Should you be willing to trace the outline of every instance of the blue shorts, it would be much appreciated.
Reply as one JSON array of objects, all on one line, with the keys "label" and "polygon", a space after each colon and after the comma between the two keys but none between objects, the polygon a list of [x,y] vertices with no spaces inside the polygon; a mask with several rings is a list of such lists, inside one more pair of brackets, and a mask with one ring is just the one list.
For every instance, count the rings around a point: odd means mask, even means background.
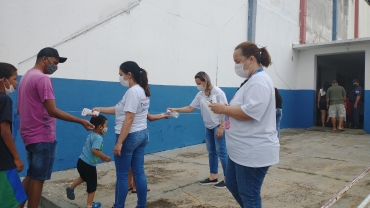
[{"label": "blue shorts", "polygon": [[47,142],[37,143],[31,144],[26,146],[27,154],[27,158],[29,166],[28,170],[27,171],[27,176],[31,177],[31,179],[36,180],[45,181],[43,180],[48,180],[51,178],[52,168],[53,170],[53,165],[56,155],[56,147],[57,143],[56,141],[54,142]]},{"label": "blue shorts", "polygon": [[0,203],[1,207],[16,207],[22,203],[27,199],[27,197],[21,182],[18,174],[17,169],[14,169],[10,170],[0,171]]}]

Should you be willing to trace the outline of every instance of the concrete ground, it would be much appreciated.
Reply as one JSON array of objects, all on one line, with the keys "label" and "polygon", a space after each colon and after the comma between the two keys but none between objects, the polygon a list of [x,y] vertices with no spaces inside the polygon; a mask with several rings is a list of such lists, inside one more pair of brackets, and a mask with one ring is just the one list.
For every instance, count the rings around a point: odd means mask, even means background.
[{"label": "concrete ground", "polygon": [[[370,135],[366,134],[361,130],[347,130],[343,132],[334,132],[329,128],[315,127],[307,130],[299,129],[292,129],[282,130],[280,157],[280,163],[270,168],[262,188],[263,207],[306,208],[316,208],[369,166]],[[228,207],[239,207],[227,189],[216,189],[211,186],[202,186],[197,183],[209,175],[207,150],[204,144],[150,154],[145,156],[145,165],[148,181],[148,185],[151,190],[148,194],[148,208],[184,207],[205,208]],[[72,201],[67,199],[65,189],[78,175],[76,168],[52,173],[52,180],[46,182],[43,193],[42,206],[50,208],[55,207],[72,208],[86,206],[86,185],[81,185],[75,189],[76,199]],[[112,207],[114,201],[115,181],[115,171],[114,162],[98,164],[98,188],[94,200],[102,202],[103,207]],[[370,192],[370,174],[362,179],[341,199],[332,208],[356,207]],[[137,199],[136,194],[128,193],[126,207],[135,207]],[[223,178],[220,164],[219,179]]]}]

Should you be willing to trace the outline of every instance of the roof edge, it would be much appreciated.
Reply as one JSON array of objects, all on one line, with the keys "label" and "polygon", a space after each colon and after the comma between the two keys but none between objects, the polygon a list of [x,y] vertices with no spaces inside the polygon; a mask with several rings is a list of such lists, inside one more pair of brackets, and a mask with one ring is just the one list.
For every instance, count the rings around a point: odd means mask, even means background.
[{"label": "roof edge", "polygon": [[328,42],[324,42],[308,44],[294,44],[293,43],[292,48],[299,51],[302,51],[327,47],[341,46],[359,44],[366,43],[366,42],[370,43],[370,37],[365,37],[363,38],[349,39],[332,41]]}]

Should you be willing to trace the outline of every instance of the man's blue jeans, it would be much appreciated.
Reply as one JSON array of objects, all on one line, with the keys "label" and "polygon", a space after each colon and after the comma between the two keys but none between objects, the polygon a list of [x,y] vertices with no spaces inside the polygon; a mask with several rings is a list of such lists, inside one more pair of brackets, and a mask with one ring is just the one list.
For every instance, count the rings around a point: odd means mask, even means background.
[{"label": "man's blue jeans", "polygon": [[276,111],[276,126],[277,132],[277,136],[280,140],[280,123],[283,115],[282,110],[281,108],[277,108]]},{"label": "man's blue jeans", "polygon": [[219,127],[220,126],[218,126],[213,129],[210,129],[206,128],[206,140],[205,138],[207,150],[209,154],[209,159],[210,173],[215,174],[219,173],[218,172],[218,158],[220,158],[221,163],[223,170],[225,176],[228,157],[227,150],[226,151],[225,132],[220,138],[216,136],[216,133]]},{"label": "man's blue jeans", "polygon": [[261,208],[262,206],[261,198],[260,193],[264,178],[270,166],[256,168],[248,167],[240,165],[234,162],[229,158],[227,167],[226,178],[226,186],[231,193],[242,208]]},{"label": "man's blue jeans", "polygon": [[[147,193],[147,181],[146,176],[144,170],[144,154],[145,146],[149,143],[148,131],[147,129],[136,132],[130,133],[128,135],[122,144],[121,156],[114,156],[115,161],[117,182],[116,181],[115,200],[114,208],[123,208],[124,206],[128,191],[128,176],[129,170],[131,165],[133,173],[135,184],[136,182],[138,202],[137,208],[142,208],[146,207]],[[118,133],[116,137],[118,140]]]}]

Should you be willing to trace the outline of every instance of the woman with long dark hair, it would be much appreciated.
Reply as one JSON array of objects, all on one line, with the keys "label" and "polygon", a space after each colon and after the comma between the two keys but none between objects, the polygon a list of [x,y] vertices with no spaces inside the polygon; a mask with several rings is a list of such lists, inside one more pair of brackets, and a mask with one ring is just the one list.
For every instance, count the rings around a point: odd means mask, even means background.
[{"label": "woman with long dark hair", "polygon": [[317,106],[319,109],[321,113],[321,117],[322,127],[325,127],[325,123],[326,113],[328,109],[327,108],[326,93],[327,89],[332,85],[327,81],[326,80],[323,86],[319,91],[317,95]]},{"label": "woman with long dark hair", "polygon": [[138,202],[137,207],[142,208],[146,207],[147,191],[147,181],[144,169],[144,150],[149,141],[147,126],[147,117],[149,105],[150,90],[148,83],[147,72],[138,66],[138,64],[132,61],[128,61],[121,64],[119,68],[120,82],[123,86],[129,88],[126,92],[121,100],[115,106],[103,108],[94,108],[93,110],[108,114],[114,114],[116,117],[116,124],[115,128],[116,138],[116,144],[114,148],[114,157],[115,161],[117,182],[116,181],[115,201],[114,208],[119,208],[124,207],[128,191],[128,175],[131,165],[136,185],[138,197]]}]

